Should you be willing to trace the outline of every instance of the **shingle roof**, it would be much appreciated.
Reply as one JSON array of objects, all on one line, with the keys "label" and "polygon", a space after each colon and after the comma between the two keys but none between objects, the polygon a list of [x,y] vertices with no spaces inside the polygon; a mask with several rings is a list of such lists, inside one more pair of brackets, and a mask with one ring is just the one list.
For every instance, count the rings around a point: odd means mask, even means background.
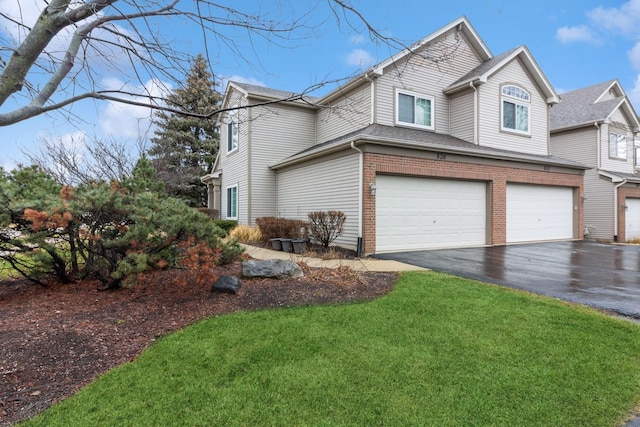
[{"label": "shingle roof", "polygon": [[550,114],[550,126],[551,130],[563,129],[596,122],[605,119],[611,114],[625,97],[620,97],[610,100],[595,103],[597,100],[616,80],[611,80],[588,87],[561,94],[561,102],[552,108]]},{"label": "shingle roof", "polygon": [[[497,56],[482,62],[482,63],[454,82],[448,87],[451,88],[458,86],[461,83],[467,81],[471,81],[479,78],[498,64],[510,55],[521,47],[516,47]],[[447,90],[445,88],[445,93]]]},{"label": "shingle roof", "polygon": [[[239,87],[244,90],[251,95],[262,96],[269,98],[278,99],[286,99],[297,96],[300,94],[295,92],[276,89],[266,87],[252,84],[231,81],[230,83]],[[304,96],[304,99],[310,102],[313,102],[319,98],[311,96]]]},{"label": "shingle roof", "polygon": [[271,166],[275,169],[306,159],[311,158],[347,148],[353,142],[363,142],[415,149],[429,151],[435,151],[479,157],[558,166],[580,169],[589,169],[589,167],[579,163],[553,156],[535,155],[491,148],[477,145],[452,136],[428,131],[373,124],[330,141],[303,150]]},{"label": "shingle roof", "polygon": [[600,172],[610,176],[616,176],[622,179],[624,179],[630,182],[636,183],[640,183],[640,175],[636,174],[631,174],[627,173],[610,171],[606,170],[600,170]]}]

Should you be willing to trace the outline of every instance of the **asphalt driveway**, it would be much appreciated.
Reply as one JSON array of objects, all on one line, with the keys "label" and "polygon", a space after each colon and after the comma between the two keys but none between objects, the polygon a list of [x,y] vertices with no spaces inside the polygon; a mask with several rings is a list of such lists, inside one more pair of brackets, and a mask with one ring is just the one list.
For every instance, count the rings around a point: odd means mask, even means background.
[{"label": "asphalt driveway", "polygon": [[376,258],[389,259],[456,275],[524,290],[611,311],[640,319],[640,246],[630,245],[614,245],[578,241],[574,242],[557,242],[474,248],[416,251],[375,255]]}]

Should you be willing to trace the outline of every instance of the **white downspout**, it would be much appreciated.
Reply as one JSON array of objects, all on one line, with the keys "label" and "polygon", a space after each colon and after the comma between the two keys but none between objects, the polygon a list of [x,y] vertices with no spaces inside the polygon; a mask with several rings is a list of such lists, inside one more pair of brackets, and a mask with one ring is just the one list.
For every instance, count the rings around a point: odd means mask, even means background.
[{"label": "white downspout", "polygon": [[355,146],[355,142],[353,140],[351,143],[351,148],[355,150],[359,153],[358,195],[358,218],[357,251],[357,255],[359,258],[362,254],[362,240],[363,206],[363,153],[360,149]]},{"label": "white downspout", "polygon": [[474,90],[473,111],[473,143],[479,146],[479,139],[478,135],[479,131],[478,126],[478,91],[473,81],[470,83],[470,87]]},{"label": "white downspout", "polygon": [[593,123],[595,124],[594,125],[597,129],[597,135],[596,133],[597,144],[596,149],[597,147],[597,169],[600,170],[601,166],[601,129],[597,121]]},{"label": "white downspout", "polygon": [[618,240],[618,188],[627,183],[627,179],[625,177],[621,182],[614,187],[614,241],[617,242]]}]

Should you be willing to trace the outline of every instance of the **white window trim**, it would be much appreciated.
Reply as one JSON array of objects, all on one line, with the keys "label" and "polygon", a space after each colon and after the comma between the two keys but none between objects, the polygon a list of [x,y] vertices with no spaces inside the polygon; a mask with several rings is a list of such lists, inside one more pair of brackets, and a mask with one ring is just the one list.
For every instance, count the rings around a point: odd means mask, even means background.
[{"label": "white window trim", "polygon": [[[401,89],[396,89],[395,94],[395,121],[396,125],[403,126],[418,128],[418,129],[435,130],[435,98],[432,96],[426,95],[419,93]],[[422,125],[414,123],[410,123],[399,120],[399,94],[402,94],[419,98],[429,100],[431,104],[431,126]]]},{"label": "white window trim", "polygon": [[[237,220],[239,215],[238,216],[239,206],[239,202],[238,185],[234,184],[226,187],[226,208],[225,206],[226,212],[226,219]],[[235,189],[235,204],[236,208],[235,216],[228,215],[230,214],[231,207],[229,195],[230,191],[228,190]]]},{"label": "white window trim", "polygon": [[[609,134],[609,142],[608,146],[609,156],[612,159],[621,160],[625,160],[625,162],[628,158],[627,141],[627,135],[625,134],[610,131]],[[624,137],[624,139],[625,155],[623,156],[618,155],[618,145],[616,145],[616,153],[614,156],[611,152],[611,139],[612,135],[615,135]]]},{"label": "white window trim", "polygon": [[[239,126],[238,117],[237,113],[231,113],[229,116],[229,122],[227,125],[227,138],[226,142],[227,150],[227,154],[229,154],[238,151],[239,147]],[[232,134],[231,129],[235,124],[236,132],[235,146],[231,147],[232,139]]]},{"label": "white window trim", "polygon": [[[500,87],[500,127],[502,131],[515,133],[523,135],[531,135],[531,97],[530,93],[517,85],[509,84]],[[528,111],[527,118],[528,119],[527,126],[527,131],[509,128],[504,126],[504,105],[505,101],[513,104],[517,106],[518,105],[526,107]],[[523,91],[529,99],[525,100],[521,98],[510,95],[504,94],[503,91],[507,87],[514,87]],[[517,123],[517,116],[516,121]]]}]

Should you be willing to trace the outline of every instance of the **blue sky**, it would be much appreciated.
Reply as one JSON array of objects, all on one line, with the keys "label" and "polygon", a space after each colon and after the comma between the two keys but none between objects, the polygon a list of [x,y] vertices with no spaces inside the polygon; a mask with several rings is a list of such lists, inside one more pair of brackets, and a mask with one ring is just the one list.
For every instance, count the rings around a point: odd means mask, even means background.
[{"label": "blue sky", "polygon": [[[421,0],[353,0],[352,4],[379,32],[408,44],[415,42],[462,15],[466,16],[494,55],[524,44],[528,47],[551,82],[560,93],[617,78],[631,99],[637,111],[640,106],[640,24],[640,0],[621,1],[587,0],[539,0],[534,2],[486,0],[437,2]],[[307,11],[309,23],[320,23],[312,32],[276,45],[257,39],[249,40],[243,32],[237,31],[233,36],[238,45],[247,52],[248,63],[238,58],[221,43],[209,38],[208,51],[213,71],[224,81],[231,79],[292,91],[301,91],[318,82],[343,78],[353,74],[363,67],[384,60],[396,52],[385,45],[373,43],[355,16],[350,18],[353,27],[332,17],[324,0],[319,0],[315,9],[309,10],[310,0],[269,1],[246,0],[242,2],[232,1],[219,1],[250,12],[261,11],[277,19],[283,10]],[[21,150],[38,151],[42,138],[78,141],[82,135],[110,138],[126,141],[148,140],[149,111],[143,108],[88,101],[71,107],[71,115],[58,113],[31,119],[18,124],[0,128],[0,166],[10,168],[25,160]],[[159,26],[164,38],[187,49],[194,55],[205,50],[200,33],[195,28],[174,24]],[[18,0],[23,14],[34,19],[45,0]],[[104,86],[116,86],[124,83],[121,76],[111,76],[106,66],[101,81]],[[0,0],[0,8],[3,12],[16,10],[16,0]],[[9,36],[14,29],[1,27],[6,23],[0,20],[0,31]],[[328,85],[315,94],[325,94],[336,86]]]}]

